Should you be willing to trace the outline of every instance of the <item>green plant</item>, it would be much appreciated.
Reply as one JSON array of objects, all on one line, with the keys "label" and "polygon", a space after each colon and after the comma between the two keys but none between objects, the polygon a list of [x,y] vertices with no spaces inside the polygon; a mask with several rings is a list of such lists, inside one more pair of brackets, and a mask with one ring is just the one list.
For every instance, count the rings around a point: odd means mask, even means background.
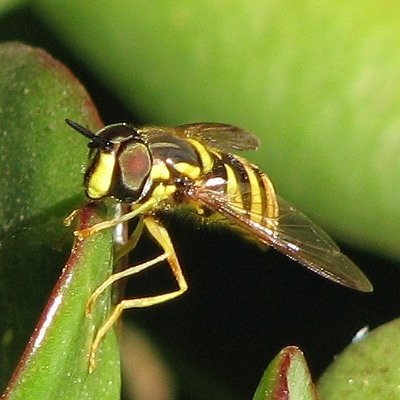
[{"label": "green plant", "polygon": [[[57,9],[43,1],[32,4],[31,8],[52,27],[98,77],[132,109],[144,111],[137,117],[155,122],[177,124],[204,119],[236,123],[260,135],[267,152],[260,152],[257,161],[271,176],[282,193],[300,208],[318,217],[346,240],[394,257],[397,253],[396,117],[397,91],[393,89],[396,60],[391,49],[396,32],[396,12],[368,2],[348,7],[343,11],[341,5],[333,3],[323,11],[315,4],[302,12],[282,3],[281,12],[276,7],[274,16],[285,15],[283,25],[267,24],[266,38],[276,38],[256,57],[244,48],[261,36],[262,25],[254,25],[254,36],[238,35],[230,42],[206,40],[205,32],[222,39],[220,32],[231,26],[247,26],[259,15],[270,15],[272,3],[254,13],[243,14],[240,4],[231,4],[229,18],[221,19],[227,9],[214,10],[210,19],[212,3],[205,3],[199,8],[169,3],[137,2],[135,9],[121,3],[122,14],[107,9],[107,4],[69,2]],[[394,268],[385,268],[388,262],[365,255],[364,264],[381,263],[378,273],[370,267],[371,279],[378,289],[374,298],[348,292],[300,272],[271,252],[265,257],[253,247],[244,245],[238,250],[229,233],[208,231],[203,236],[186,223],[172,220],[171,224],[191,282],[189,293],[181,302],[135,314],[136,319],[171,345],[169,357],[180,359],[181,352],[204,365],[222,364],[219,375],[225,387],[231,364],[246,365],[241,376],[259,374],[261,361],[253,356],[262,354],[258,343],[269,343],[269,348],[263,347],[263,364],[282,346],[294,341],[305,349],[313,370],[320,371],[365,322],[374,326],[397,315],[398,274]],[[33,77],[51,69],[45,61],[37,71],[21,68],[15,53],[6,64],[4,49],[0,59],[2,105],[0,116],[2,143],[2,195],[1,276],[0,300],[7,306],[2,317],[0,368],[4,385],[36,322],[67,255],[68,244],[60,254],[50,249],[66,232],[61,223],[64,216],[84,202],[79,169],[86,158],[85,141],[74,136],[64,125],[64,118],[72,118],[95,129],[101,125],[94,109],[82,94],[67,71],[62,67],[55,84],[48,76],[42,81]],[[26,17],[9,13],[0,33],[2,38],[22,38],[36,44],[27,33],[31,14]],[[200,70],[195,68],[198,59],[189,44],[194,42],[207,44],[203,54],[210,57]],[[246,54],[245,63],[261,71],[243,84],[239,71],[243,72],[241,54]],[[75,304],[74,315],[88,328],[82,310],[86,294],[91,293],[89,284]],[[96,101],[106,116],[113,99],[109,92],[99,92]],[[221,351],[216,332],[206,337],[212,326],[219,326],[228,350]],[[93,268],[104,265],[103,275],[111,268],[108,250],[104,250],[102,261],[93,262]],[[108,115],[108,122],[136,119],[119,111]],[[327,398],[336,398],[326,389],[335,381],[323,378],[321,389]],[[232,253],[225,269],[214,262],[216,251],[223,260]],[[304,35],[295,34],[288,29],[280,31],[280,26],[302,27]],[[244,295],[253,300],[246,310],[236,310],[240,303],[246,303]],[[287,46],[296,41],[296,52],[286,59]],[[206,357],[198,345],[203,340],[211,350]],[[192,244],[207,241],[208,253]],[[115,361],[115,344],[111,337],[109,350]],[[195,328],[185,337],[186,327],[192,320]],[[263,263],[277,264],[279,268],[269,268],[266,274]],[[390,386],[381,384],[383,377],[375,374],[377,387]],[[349,62],[354,73],[341,75]],[[331,47],[343,50],[338,61]],[[117,383],[116,362],[109,362]],[[122,41],[112,39],[129,28]],[[333,56],[324,60],[324,45]],[[232,326],[242,326],[242,331],[234,335]],[[390,333],[388,343],[396,344],[396,337]],[[360,29],[355,36],[348,33],[358,25]],[[378,354],[376,344],[366,354]],[[270,71],[265,82],[260,77],[265,71]],[[211,77],[219,82],[216,87],[207,80]],[[386,276],[383,284],[376,280],[378,275]],[[367,395],[354,385],[355,393]],[[53,44],[56,54],[62,46]],[[248,88],[252,101],[244,96]],[[238,391],[239,379],[232,379]],[[245,358],[243,347],[252,355]],[[97,240],[111,243],[105,236]],[[340,44],[352,38],[345,48]],[[204,27],[197,34],[193,27]],[[391,391],[382,391],[382,399]],[[5,25],[12,29],[5,35]],[[362,71],[376,71],[365,76]],[[197,309],[200,298],[205,303]],[[393,364],[384,366],[390,372]],[[231,247],[219,245],[233,242]],[[101,105],[110,96],[111,102]]]}]

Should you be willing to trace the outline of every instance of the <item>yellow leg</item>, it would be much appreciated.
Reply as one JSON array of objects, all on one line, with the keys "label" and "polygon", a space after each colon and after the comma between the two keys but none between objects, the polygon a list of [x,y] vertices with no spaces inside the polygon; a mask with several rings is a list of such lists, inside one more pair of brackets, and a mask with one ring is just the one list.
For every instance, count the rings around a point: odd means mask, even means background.
[{"label": "yellow leg", "polygon": [[178,295],[186,291],[188,287],[182,271],[174,248],[169,235],[166,229],[161,225],[159,221],[152,216],[147,216],[144,220],[145,225],[150,233],[161,246],[168,255],[168,261],[173,274],[174,275],[179,287]]},{"label": "yellow leg", "polygon": [[86,304],[86,316],[90,317],[93,310],[93,306],[99,295],[115,282],[119,280],[136,274],[150,267],[167,259],[169,254],[164,253],[159,256],[144,263],[133,266],[126,269],[117,273],[110,275],[91,295],[88,300]]},{"label": "yellow leg", "polygon": [[133,232],[130,236],[129,239],[126,244],[125,244],[119,249],[118,250],[115,255],[115,260],[117,261],[121,259],[122,257],[126,255],[135,248],[141,236],[143,229],[144,224],[143,223],[143,218],[139,218],[136,226]]},{"label": "yellow leg", "polygon": [[188,287],[167,230],[152,216],[144,217],[144,224],[150,233],[162,247],[164,251],[163,254],[149,261],[139,265],[131,267],[125,270],[112,275],[100,286],[93,293],[89,299],[86,308],[87,315],[91,315],[93,303],[102,292],[113,283],[118,280],[133,275],[162,261],[167,259],[172,272],[175,277],[179,287],[177,290],[159,295],[140,298],[123,300],[116,306],[107,319],[97,332],[91,346],[89,358],[89,372],[93,372],[96,367],[96,354],[99,346],[106,333],[115,323],[125,309],[147,307],[165,302],[179,296],[186,291]]},{"label": "yellow leg", "polygon": [[81,240],[101,230],[116,226],[121,223],[126,222],[135,217],[139,215],[144,214],[153,209],[157,202],[157,199],[150,198],[150,199],[136,208],[131,211],[116,218],[106,221],[101,222],[90,227],[85,229],[74,231],[74,235]]}]

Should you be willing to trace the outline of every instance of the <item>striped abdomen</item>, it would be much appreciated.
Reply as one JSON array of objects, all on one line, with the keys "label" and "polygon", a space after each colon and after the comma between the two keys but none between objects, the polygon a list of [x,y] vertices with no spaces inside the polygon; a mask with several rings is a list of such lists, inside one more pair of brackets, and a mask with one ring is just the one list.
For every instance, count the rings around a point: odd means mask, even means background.
[{"label": "striped abdomen", "polygon": [[276,218],[278,215],[278,209],[275,192],[272,184],[266,175],[261,172],[257,167],[241,157],[227,153],[213,151],[214,161],[211,171],[204,176],[203,185],[208,188],[222,192],[226,195],[225,200],[230,206],[235,208],[239,214],[245,215],[257,223],[264,224],[267,219]]}]

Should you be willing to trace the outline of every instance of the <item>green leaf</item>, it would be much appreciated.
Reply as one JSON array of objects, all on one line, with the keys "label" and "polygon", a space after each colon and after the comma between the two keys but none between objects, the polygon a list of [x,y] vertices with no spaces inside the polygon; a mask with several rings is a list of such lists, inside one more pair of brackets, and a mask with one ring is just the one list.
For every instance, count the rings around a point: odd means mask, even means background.
[{"label": "green leaf", "polygon": [[0,0],[0,15],[2,15],[11,10],[22,4],[28,2],[25,0]]},{"label": "green leaf", "polygon": [[[83,398],[120,399],[120,369],[118,344],[114,330],[110,330],[102,342],[97,354],[95,371],[89,374],[89,354],[94,336],[98,328],[110,312],[110,289],[96,303],[91,317],[85,316],[85,308],[87,300],[96,287],[112,273],[113,261],[111,256],[113,244],[111,232],[99,232],[82,241],[77,241],[72,250],[71,255],[52,293],[41,318],[3,397],[10,400],[25,399],[79,399]],[[94,212],[93,206],[88,206],[82,210],[80,228],[88,227],[101,220]]]},{"label": "green leaf", "polygon": [[[64,123],[64,118],[71,118],[97,131],[102,125],[95,108],[86,92],[69,70],[42,50],[15,43],[0,44],[0,127],[1,131],[0,182],[1,191],[0,202],[0,301],[2,312],[0,316],[0,386],[5,386],[25,347],[60,272],[68,257],[68,246],[64,242],[63,251],[55,251],[53,247],[65,238],[71,243],[72,233],[62,225],[63,218],[84,202],[81,168],[87,156],[86,141]],[[107,313],[109,301],[102,297],[100,309],[92,321],[85,317],[85,306],[88,296],[108,275],[112,267],[110,232],[97,234],[74,249],[75,258],[69,260],[37,328],[35,341],[41,345],[28,349],[14,376],[12,387],[8,392],[9,398],[24,398],[35,399],[54,398],[57,394],[71,392],[77,398],[103,398],[106,391],[110,398],[119,398],[119,385],[118,350],[112,333],[106,338],[104,352],[109,343],[113,348],[107,362],[108,368],[102,366],[92,375],[97,377],[97,385],[91,385],[87,370],[87,350],[100,319]],[[45,336],[37,340],[38,331],[45,332]],[[51,306],[61,299],[60,305]]]},{"label": "green leaf", "polygon": [[302,352],[297,347],[289,346],[280,351],[279,353],[270,364],[264,374],[252,400],[317,400],[318,398],[305,360]]},{"label": "green leaf", "polygon": [[275,0],[229,1],[220,4],[214,0],[197,1],[165,0],[120,1],[108,0],[84,2],[72,1],[36,0],[33,7],[45,23],[50,26],[78,57],[127,105],[152,123],[177,124],[201,121],[217,121],[238,124],[262,138],[261,150],[250,157],[273,179],[280,193],[300,209],[319,220],[343,238],[367,249],[399,259],[400,211],[398,200],[400,196],[398,144],[400,97],[400,54],[398,50],[400,3],[357,0],[345,4],[339,0],[320,2],[313,0],[299,2]]},{"label": "green leaf", "polygon": [[89,126],[98,128],[102,125],[95,108],[86,92],[69,70],[42,50],[15,43],[7,43],[0,46],[0,94],[1,166],[0,185],[2,189],[0,234],[18,226],[26,226],[27,221],[33,218],[40,218],[44,221],[48,217],[50,209],[53,213],[62,207],[64,212],[82,202],[83,198],[81,168],[87,156],[86,141],[67,126],[64,121],[67,117],[80,121],[84,119]]},{"label": "green leaf", "polygon": [[358,340],[353,342],[339,355],[335,359],[320,379],[318,383],[318,391],[324,400],[336,399],[369,400],[383,400],[400,398],[400,370],[399,366],[400,354],[399,338],[400,326],[400,319],[396,319],[364,335]]}]

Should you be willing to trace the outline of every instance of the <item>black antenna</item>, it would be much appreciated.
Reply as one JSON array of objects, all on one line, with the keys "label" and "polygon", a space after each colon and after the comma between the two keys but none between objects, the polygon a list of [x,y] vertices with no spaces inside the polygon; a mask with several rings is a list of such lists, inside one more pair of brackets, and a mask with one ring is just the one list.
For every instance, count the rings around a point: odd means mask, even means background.
[{"label": "black antenna", "polygon": [[65,122],[71,127],[80,133],[84,136],[91,140],[88,144],[89,149],[90,148],[94,148],[105,149],[109,146],[109,142],[102,137],[98,136],[87,128],[86,128],[75,122],[69,119],[65,119]]},{"label": "black antenna", "polygon": [[96,138],[96,136],[93,132],[88,129],[69,119],[65,119],[65,122],[71,127],[80,133],[84,136],[92,140]]}]

